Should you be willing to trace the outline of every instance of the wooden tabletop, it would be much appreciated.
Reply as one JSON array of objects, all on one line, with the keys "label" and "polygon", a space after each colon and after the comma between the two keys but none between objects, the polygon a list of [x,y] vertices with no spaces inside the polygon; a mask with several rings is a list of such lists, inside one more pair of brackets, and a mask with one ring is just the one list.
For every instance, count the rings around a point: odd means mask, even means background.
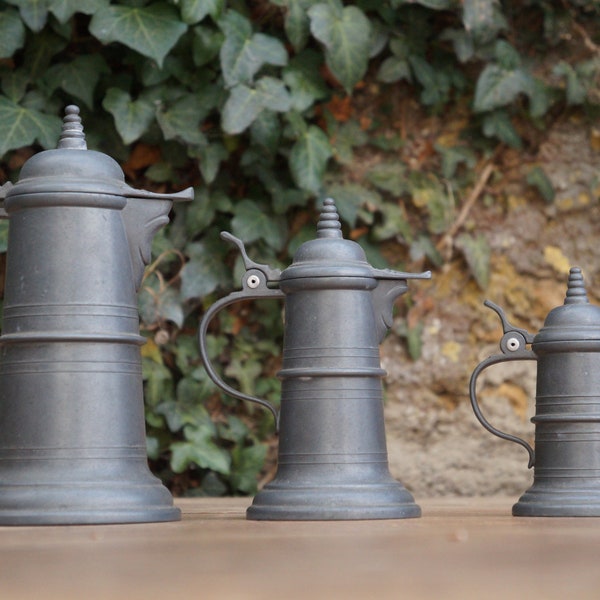
[{"label": "wooden tabletop", "polygon": [[187,599],[335,599],[374,598],[454,600],[510,598],[578,600],[600,598],[600,518],[517,518],[511,516],[512,498],[418,500],[424,517],[405,520],[331,522],[256,522],[244,520],[248,498],[177,500],[183,512],[182,522],[156,524],[26,527],[0,527],[0,599],[5,600]]}]

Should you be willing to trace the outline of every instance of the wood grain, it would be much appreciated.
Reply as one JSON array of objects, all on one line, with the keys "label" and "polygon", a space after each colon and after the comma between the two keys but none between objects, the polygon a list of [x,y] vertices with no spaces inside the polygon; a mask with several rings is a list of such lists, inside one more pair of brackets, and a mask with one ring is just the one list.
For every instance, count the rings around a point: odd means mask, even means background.
[{"label": "wood grain", "polygon": [[1,600],[110,599],[217,598],[222,599],[371,598],[444,599],[555,598],[598,599],[600,592],[600,518],[516,518],[511,516],[512,498],[419,500],[424,515],[421,519],[375,521],[319,522],[246,522],[247,498],[177,500],[185,517],[177,523],[96,526],[0,527],[0,596]]}]

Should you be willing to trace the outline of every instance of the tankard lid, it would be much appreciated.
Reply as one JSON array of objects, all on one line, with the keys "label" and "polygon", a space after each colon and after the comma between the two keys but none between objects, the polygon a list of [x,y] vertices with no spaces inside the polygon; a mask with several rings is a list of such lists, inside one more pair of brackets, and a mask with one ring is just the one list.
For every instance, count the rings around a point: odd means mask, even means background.
[{"label": "tankard lid", "polygon": [[6,208],[9,213],[17,197],[34,194],[71,193],[89,193],[115,195],[119,196],[123,194],[125,183],[124,173],[117,162],[107,155],[96,151],[88,150],[78,107],[71,105],[66,107],[61,134],[56,149],[43,151],[32,156],[22,167],[19,180],[8,193]]},{"label": "tankard lid", "polygon": [[339,217],[333,200],[329,198],[324,200],[323,207],[317,226],[317,234],[316,239],[310,240],[302,244],[295,253],[292,264],[281,273],[281,281],[298,278],[329,277],[352,277],[373,278],[373,288],[376,284],[372,267],[367,261],[364,251],[358,243],[343,238]]},{"label": "tankard lid", "polygon": [[566,344],[565,349],[569,349],[580,342],[592,349],[597,345],[600,351],[600,307],[590,303],[587,294],[581,269],[573,266],[570,270],[567,290],[564,304],[553,309],[549,312],[545,320],[544,325],[534,339],[532,347],[536,353],[552,344],[552,349],[561,349],[561,344]]}]

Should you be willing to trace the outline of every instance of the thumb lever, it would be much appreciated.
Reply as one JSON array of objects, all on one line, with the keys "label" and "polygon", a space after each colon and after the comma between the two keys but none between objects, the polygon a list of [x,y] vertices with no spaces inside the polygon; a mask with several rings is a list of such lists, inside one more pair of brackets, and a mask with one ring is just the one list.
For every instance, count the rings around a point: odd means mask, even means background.
[{"label": "thumb lever", "polygon": [[500,319],[502,324],[504,334],[513,332],[521,334],[524,338],[527,344],[531,344],[534,338],[534,334],[532,334],[525,329],[514,326],[508,321],[502,308],[489,300],[485,300],[484,305],[490,308],[496,312]]},{"label": "thumb lever", "polygon": [[256,269],[263,272],[268,282],[275,281],[280,281],[281,271],[273,268],[268,265],[257,263],[250,259],[245,249],[243,241],[228,232],[223,231],[220,235],[222,239],[236,246],[240,252],[246,270]]}]

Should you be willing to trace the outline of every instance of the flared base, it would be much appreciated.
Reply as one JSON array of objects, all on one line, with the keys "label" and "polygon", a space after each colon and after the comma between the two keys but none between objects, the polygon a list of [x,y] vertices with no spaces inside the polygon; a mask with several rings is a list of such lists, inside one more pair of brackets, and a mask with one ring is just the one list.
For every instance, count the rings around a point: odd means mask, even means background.
[{"label": "flared base", "polygon": [[162,484],[135,485],[117,484],[111,485],[90,483],[86,484],[64,486],[54,485],[20,486],[0,485],[0,525],[23,526],[42,525],[118,524],[175,521],[181,518],[180,510],[173,505],[171,494]]},{"label": "flared base", "polygon": [[400,483],[393,480],[379,484],[320,486],[292,486],[278,483],[275,479],[256,495],[252,504],[247,511],[247,519],[255,520],[356,520],[417,518],[421,516],[421,509],[415,502],[412,496]]},{"label": "flared base", "polygon": [[535,485],[522,495],[518,502],[513,507],[512,512],[513,516],[536,517],[600,517],[600,489],[566,489],[560,488],[539,490]]}]

